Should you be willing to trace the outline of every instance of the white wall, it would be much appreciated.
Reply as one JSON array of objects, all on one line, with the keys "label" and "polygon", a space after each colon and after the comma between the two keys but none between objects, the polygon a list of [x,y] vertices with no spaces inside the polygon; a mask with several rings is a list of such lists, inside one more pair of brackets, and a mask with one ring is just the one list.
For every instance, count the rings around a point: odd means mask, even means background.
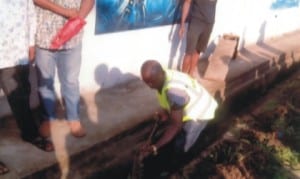
[{"label": "white wall", "polygon": [[[165,65],[173,68],[177,68],[183,55],[185,46],[185,38],[181,43],[177,37],[177,25],[171,26],[171,25],[145,29],[95,35],[95,19],[96,13],[95,7],[87,19],[88,23],[85,27],[85,33],[83,43],[83,58],[80,78],[81,88],[82,91],[90,90],[94,91],[103,88],[111,87],[126,80],[139,77],[141,64],[147,59],[156,59],[160,61]],[[270,7],[274,0],[219,0],[217,6],[216,22],[210,40],[210,44],[217,42],[218,36],[224,33],[234,33],[241,37],[241,46],[257,42],[261,40],[275,36],[281,35],[287,32],[294,31],[300,27],[299,15],[300,12],[298,7],[291,8],[287,8],[280,10],[272,10]]]},{"label": "white wall", "polygon": [[[164,65],[174,68],[178,68],[184,52],[185,44],[185,39],[180,42],[177,35],[178,25],[171,25],[145,29],[95,35],[95,24],[96,10],[94,8],[87,18],[87,24],[85,27],[85,32],[83,42],[83,55],[80,79],[82,96],[85,98],[88,91],[92,95],[100,89],[114,86],[130,79],[139,78],[141,64],[147,59],[157,59]],[[246,45],[255,43],[259,41],[299,29],[300,25],[300,12],[299,7],[287,8],[276,10],[270,8],[272,3],[277,2],[297,2],[300,0],[218,0],[215,26],[210,38],[209,47],[210,47],[217,43],[219,36],[225,33],[231,33],[241,36],[240,48]],[[6,100],[0,100],[0,117],[10,112]],[[31,100],[32,106],[38,104],[36,93],[33,93]],[[60,95],[58,80],[56,80],[56,86],[58,95]],[[36,89],[36,80],[33,74],[33,88]],[[208,47],[207,55],[212,51]],[[3,96],[1,89],[0,91],[0,97]]]}]

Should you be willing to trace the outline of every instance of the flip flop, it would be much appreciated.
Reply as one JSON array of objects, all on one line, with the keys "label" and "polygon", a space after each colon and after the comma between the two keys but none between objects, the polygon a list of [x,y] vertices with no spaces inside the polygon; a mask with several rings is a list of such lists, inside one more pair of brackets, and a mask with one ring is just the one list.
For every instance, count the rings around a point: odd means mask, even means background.
[{"label": "flip flop", "polygon": [[0,161],[0,175],[3,175],[9,172],[9,170],[4,163]]},{"label": "flip flop", "polygon": [[52,142],[49,138],[37,137],[37,138],[30,142],[34,145],[40,149],[46,152],[50,152],[54,151],[54,147]]}]

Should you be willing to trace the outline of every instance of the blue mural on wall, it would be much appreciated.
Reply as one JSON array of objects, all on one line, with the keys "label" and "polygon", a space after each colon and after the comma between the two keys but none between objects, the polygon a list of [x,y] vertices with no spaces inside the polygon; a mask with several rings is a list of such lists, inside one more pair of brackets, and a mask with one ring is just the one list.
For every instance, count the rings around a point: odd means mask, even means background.
[{"label": "blue mural on wall", "polygon": [[96,0],[96,20],[95,33],[98,34],[115,32],[120,31],[137,29],[157,26],[166,25],[179,22],[180,16],[181,14],[180,9],[181,5],[180,4],[181,0]]},{"label": "blue mural on wall", "polygon": [[300,0],[277,0],[271,4],[271,9],[275,10],[277,9],[281,9],[290,8],[297,7],[299,6],[299,2]]}]

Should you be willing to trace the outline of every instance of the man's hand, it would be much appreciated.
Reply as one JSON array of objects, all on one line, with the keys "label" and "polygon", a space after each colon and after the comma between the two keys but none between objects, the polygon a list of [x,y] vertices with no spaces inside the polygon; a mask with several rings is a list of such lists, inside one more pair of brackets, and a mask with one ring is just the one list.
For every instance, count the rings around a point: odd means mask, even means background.
[{"label": "man's hand", "polygon": [[66,9],[65,12],[65,17],[69,19],[77,17],[79,15],[79,11],[75,9]]},{"label": "man's hand", "polygon": [[143,158],[147,157],[152,154],[155,155],[157,155],[157,149],[155,145],[145,144],[140,148],[140,153],[142,157]]},{"label": "man's hand", "polygon": [[30,46],[29,49],[29,62],[32,63],[34,62],[35,56],[35,47],[34,46]]},{"label": "man's hand", "polygon": [[184,2],[182,8],[181,21],[180,25],[179,34],[180,39],[182,39],[184,35],[185,31],[185,23],[189,13],[191,4],[192,2],[192,0],[184,0]]},{"label": "man's hand", "polygon": [[185,33],[185,25],[180,25],[180,28],[178,34],[179,32],[179,38],[182,39]]},{"label": "man's hand", "polygon": [[166,122],[169,118],[169,117],[168,113],[164,110],[160,110],[156,112],[154,116],[154,118],[159,120],[161,122]]}]

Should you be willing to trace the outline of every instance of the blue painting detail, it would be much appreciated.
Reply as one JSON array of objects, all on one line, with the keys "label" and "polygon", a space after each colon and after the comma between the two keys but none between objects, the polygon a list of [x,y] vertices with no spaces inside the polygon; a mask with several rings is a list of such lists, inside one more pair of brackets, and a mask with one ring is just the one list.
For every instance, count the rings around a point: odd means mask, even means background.
[{"label": "blue painting detail", "polygon": [[276,0],[276,1],[272,3],[271,8],[272,9],[281,9],[290,8],[297,7],[299,6],[299,2],[300,0]]},{"label": "blue painting detail", "polygon": [[180,4],[181,0],[96,0],[96,25],[95,30],[96,34],[115,32],[120,31],[151,27],[157,26],[166,25],[179,22],[181,11],[180,13],[181,6]]}]

